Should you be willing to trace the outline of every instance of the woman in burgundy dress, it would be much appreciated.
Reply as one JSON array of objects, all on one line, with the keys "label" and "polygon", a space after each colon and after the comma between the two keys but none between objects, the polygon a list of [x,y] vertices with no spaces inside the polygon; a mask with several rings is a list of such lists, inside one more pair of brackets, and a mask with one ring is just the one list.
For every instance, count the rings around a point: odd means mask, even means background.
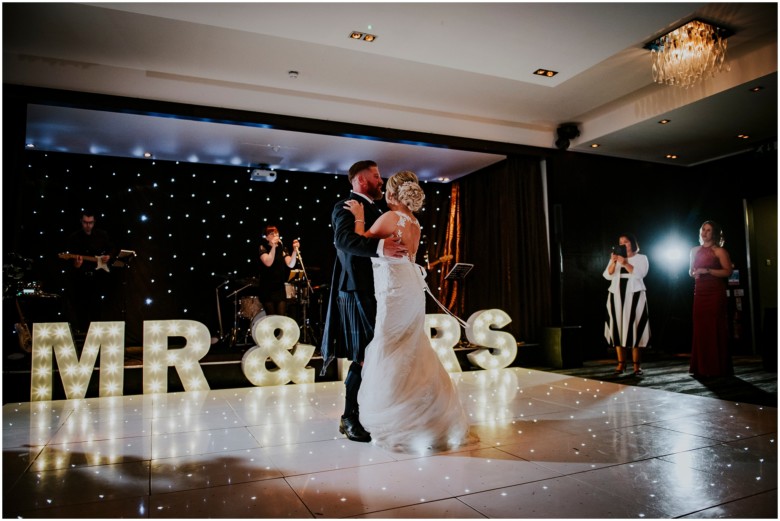
[{"label": "woman in burgundy dress", "polygon": [[723,248],[724,240],[721,227],[713,221],[705,221],[700,228],[699,246],[692,248],[690,255],[690,275],[695,279],[693,313],[693,331],[691,359],[689,373],[696,377],[733,376],[733,365],[728,349],[727,305],[726,287],[728,279],[732,273],[732,266],[728,252]]}]

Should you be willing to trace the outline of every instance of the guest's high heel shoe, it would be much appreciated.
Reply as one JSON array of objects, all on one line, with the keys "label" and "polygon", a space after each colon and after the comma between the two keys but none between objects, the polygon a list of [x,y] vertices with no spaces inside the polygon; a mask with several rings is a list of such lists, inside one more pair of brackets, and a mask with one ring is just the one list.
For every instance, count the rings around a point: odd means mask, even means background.
[{"label": "guest's high heel shoe", "polygon": [[618,367],[614,370],[614,374],[618,375],[624,373],[626,369],[626,363],[624,362],[618,362]]}]

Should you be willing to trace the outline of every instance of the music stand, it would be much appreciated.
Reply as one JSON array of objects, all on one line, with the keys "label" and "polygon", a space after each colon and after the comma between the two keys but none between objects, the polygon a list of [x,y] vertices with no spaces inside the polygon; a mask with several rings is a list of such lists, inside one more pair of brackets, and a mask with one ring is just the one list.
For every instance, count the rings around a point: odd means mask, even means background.
[{"label": "music stand", "polygon": [[469,263],[456,263],[450,271],[445,277],[445,280],[458,281],[464,279],[469,272],[473,269],[474,265]]},{"label": "music stand", "polygon": [[136,251],[128,250],[121,249],[110,266],[113,268],[124,268],[121,273],[121,306],[122,304],[121,315],[126,322],[127,312],[127,284],[128,272],[132,259],[136,257]]},{"label": "music stand", "polygon": [[129,267],[131,261],[136,255],[136,251],[126,250],[120,250],[114,261],[111,266],[118,268],[125,267]]}]

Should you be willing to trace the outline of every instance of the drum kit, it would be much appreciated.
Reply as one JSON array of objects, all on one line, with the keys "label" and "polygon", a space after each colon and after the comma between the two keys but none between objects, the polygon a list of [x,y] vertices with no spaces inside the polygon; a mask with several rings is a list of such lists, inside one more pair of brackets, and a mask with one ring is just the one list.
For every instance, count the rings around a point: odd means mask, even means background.
[{"label": "drum kit", "polygon": [[[226,333],[223,328],[222,316],[220,302],[220,289],[229,285],[232,279],[229,278],[216,287],[218,320],[220,332],[220,339],[230,347],[249,345],[253,343],[251,332],[255,324],[267,314],[258,296],[253,294],[260,282],[257,276],[235,280],[240,286],[223,298],[232,299],[233,309],[233,324],[231,329]],[[319,346],[319,339],[311,322],[309,310],[311,302],[310,296],[318,290],[328,289],[328,285],[312,286],[299,251],[298,258],[300,269],[291,269],[288,279],[284,284],[285,292],[288,308],[297,312],[295,318],[299,324],[301,332],[300,342]],[[318,301],[320,308],[320,324],[322,319],[322,296],[320,295]],[[320,268],[313,267],[314,272]]]},{"label": "drum kit", "polygon": [[[4,281],[3,294],[3,301],[9,301],[13,299],[18,319],[14,325],[14,329],[17,335],[20,349],[25,352],[31,352],[32,341],[28,319],[22,309],[32,310],[34,316],[56,314],[59,310],[59,304],[60,294],[43,292],[43,284],[36,280],[26,280],[28,275],[31,271],[33,261],[10,252],[5,257],[3,265],[3,277]],[[9,360],[23,358],[22,354],[17,352],[8,355]]]},{"label": "drum kit", "polygon": [[[14,305],[19,320],[14,326],[22,352],[30,352],[32,343],[30,334],[31,324],[38,322],[59,322],[69,315],[63,295],[44,291],[46,285],[36,278],[42,272],[41,266],[35,266],[33,259],[26,258],[13,252],[3,255],[3,291],[4,313],[8,311],[11,316],[10,305]],[[124,273],[129,269],[136,252],[129,250],[121,250],[107,263],[103,263],[102,258],[79,255],[86,261],[94,263],[90,269],[112,271],[117,268],[120,273]],[[121,278],[121,289],[113,294],[112,298],[121,303],[121,315],[125,317],[127,307],[125,294],[126,278]],[[70,253],[61,253],[56,256],[64,260],[69,260],[78,256]],[[18,358],[17,352],[7,357],[13,359]]]}]

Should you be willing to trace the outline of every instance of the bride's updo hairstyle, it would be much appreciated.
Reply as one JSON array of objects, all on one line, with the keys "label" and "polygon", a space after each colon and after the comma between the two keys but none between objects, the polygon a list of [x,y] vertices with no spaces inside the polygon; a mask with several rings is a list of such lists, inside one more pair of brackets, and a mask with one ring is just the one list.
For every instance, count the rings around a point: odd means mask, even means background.
[{"label": "bride's updo hairstyle", "polygon": [[417,212],[423,207],[425,196],[423,189],[419,185],[418,179],[415,173],[410,171],[400,171],[389,178],[386,184],[387,191],[392,198],[403,204],[413,212]]}]

